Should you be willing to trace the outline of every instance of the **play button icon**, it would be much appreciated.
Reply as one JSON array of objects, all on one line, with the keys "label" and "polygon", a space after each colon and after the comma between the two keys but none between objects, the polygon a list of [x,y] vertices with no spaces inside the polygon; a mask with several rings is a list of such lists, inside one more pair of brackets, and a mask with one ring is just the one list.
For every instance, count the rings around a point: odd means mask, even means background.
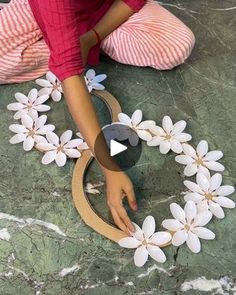
[{"label": "play button icon", "polygon": [[[141,154],[141,141],[136,133],[133,129],[128,126],[118,122],[109,125],[103,126],[102,131],[96,139],[95,144],[95,152],[97,160],[104,166],[110,170],[117,170],[111,162],[114,161],[119,165],[119,171],[123,171],[128,169],[135,165],[139,158]],[[107,153],[104,153],[104,150],[109,148],[109,154],[111,158],[112,156],[112,161],[107,157]],[[105,142],[106,147],[104,147],[104,136],[106,144]]]},{"label": "play button icon", "polygon": [[111,139],[110,144],[110,156],[114,156],[122,152],[127,149],[127,146],[124,145],[118,142],[113,139]]}]

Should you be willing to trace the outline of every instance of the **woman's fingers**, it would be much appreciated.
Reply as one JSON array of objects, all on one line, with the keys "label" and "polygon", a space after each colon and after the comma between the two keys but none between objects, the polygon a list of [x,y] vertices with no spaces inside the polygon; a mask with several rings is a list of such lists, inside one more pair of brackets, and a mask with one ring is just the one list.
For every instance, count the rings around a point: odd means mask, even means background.
[{"label": "woman's fingers", "polygon": [[127,196],[128,202],[131,208],[132,209],[136,211],[138,209],[136,201],[136,199],[133,187],[132,186],[128,188],[124,188],[125,195]]},{"label": "woman's fingers", "polygon": [[116,209],[114,208],[110,208],[111,213],[113,217],[115,223],[119,228],[125,232],[130,235],[129,231],[128,231],[126,226],[124,222],[121,219],[116,211]]},{"label": "woman's fingers", "polygon": [[128,216],[126,211],[123,206],[120,205],[116,207],[116,210],[119,216],[123,221],[128,229],[132,232],[135,230],[134,226],[130,220]]}]

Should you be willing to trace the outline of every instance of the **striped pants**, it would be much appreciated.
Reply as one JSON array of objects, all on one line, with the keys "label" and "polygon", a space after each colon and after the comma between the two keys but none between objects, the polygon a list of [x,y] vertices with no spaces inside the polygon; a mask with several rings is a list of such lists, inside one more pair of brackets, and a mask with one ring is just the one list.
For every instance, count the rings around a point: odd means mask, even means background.
[{"label": "striped pants", "polygon": [[[191,30],[179,19],[159,4],[154,0],[147,0],[147,3],[143,6],[141,10],[134,14],[126,21],[104,39],[101,43],[101,50],[114,60],[120,63],[144,67],[150,67],[160,70],[166,70],[171,69],[181,64],[187,59],[191,52],[195,43],[195,37]],[[49,49],[44,41],[40,30],[33,16],[27,0],[11,0],[9,4],[2,6],[0,13],[0,84],[18,83],[35,79],[43,75],[48,71]]]}]

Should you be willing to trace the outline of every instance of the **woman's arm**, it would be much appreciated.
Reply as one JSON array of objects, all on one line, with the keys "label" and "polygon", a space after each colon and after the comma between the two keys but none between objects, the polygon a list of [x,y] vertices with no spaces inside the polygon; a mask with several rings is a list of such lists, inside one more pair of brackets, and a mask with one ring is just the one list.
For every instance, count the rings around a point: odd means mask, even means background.
[{"label": "woman's arm", "polygon": [[[76,40],[79,36],[75,26],[76,18],[73,7],[76,0],[59,1],[55,0],[39,0],[38,3],[42,17],[46,25],[47,34],[44,39],[48,43],[50,50],[50,62],[49,67],[58,77],[62,82],[63,92],[70,112],[78,128],[95,156],[94,145],[97,137],[101,131],[101,129],[92,100],[84,80],[84,66],[86,63],[88,51],[96,42],[96,37],[94,32],[90,31],[80,37],[80,41]],[[117,172],[116,169],[108,169],[99,163],[106,179],[107,203],[111,211],[114,220],[118,227],[128,233],[127,227],[131,232],[134,228],[122,203],[123,193],[127,196],[129,204],[135,211],[137,207],[132,183],[127,175],[121,171]],[[107,12],[95,27],[102,39],[104,38],[133,14],[134,10],[123,1],[117,0],[111,6]],[[117,166],[110,155],[104,139],[103,146],[104,155],[110,163],[110,166]],[[63,41],[66,45],[59,48],[61,42],[58,41]]]}]

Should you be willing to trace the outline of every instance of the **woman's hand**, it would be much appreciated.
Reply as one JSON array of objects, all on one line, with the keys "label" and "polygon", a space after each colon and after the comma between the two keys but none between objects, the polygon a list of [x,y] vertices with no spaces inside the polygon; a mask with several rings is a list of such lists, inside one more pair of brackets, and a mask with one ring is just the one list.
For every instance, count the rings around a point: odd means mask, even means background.
[{"label": "woman's hand", "polygon": [[107,204],[113,217],[114,221],[118,227],[129,235],[131,235],[129,231],[133,232],[135,229],[129,218],[125,209],[122,203],[122,199],[127,196],[130,207],[135,211],[138,209],[132,183],[129,177],[122,171],[111,171],[106,177],[106,182]]}]

